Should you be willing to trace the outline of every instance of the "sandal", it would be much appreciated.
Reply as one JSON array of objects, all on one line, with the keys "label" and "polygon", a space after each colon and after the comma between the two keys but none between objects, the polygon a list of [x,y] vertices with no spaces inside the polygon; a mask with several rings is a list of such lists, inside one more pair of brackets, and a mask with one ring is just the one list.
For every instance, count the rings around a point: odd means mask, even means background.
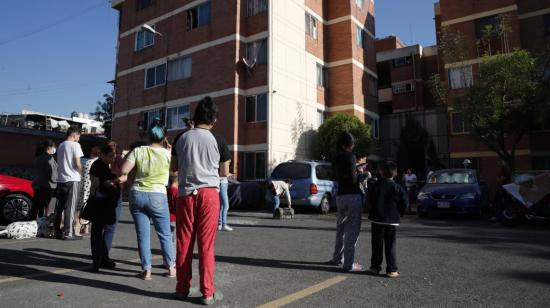
[{"label": "sandal", "polygon": [[146,270],[137,274],[136,277],[137,277],[143,280],[147,281],[152,280],[151,273],[151,271],[150,270]]},{"label": "sandal", "polygon": [[164,276],[168,278],[175,278],[176,276],[177,275],[175,266],[173,266],[168,269],[168,273],[167,271]]}]

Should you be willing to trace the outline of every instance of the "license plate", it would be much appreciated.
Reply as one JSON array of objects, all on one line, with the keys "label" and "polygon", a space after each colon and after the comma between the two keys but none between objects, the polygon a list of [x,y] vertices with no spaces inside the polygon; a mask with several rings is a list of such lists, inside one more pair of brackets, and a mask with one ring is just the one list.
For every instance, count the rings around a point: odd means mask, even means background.
[{"label": "license plate", "polygon": [[446,208],[450,208],[450,202],[438,202],[437,205],[438,208],[442,208],[444,209]]}]

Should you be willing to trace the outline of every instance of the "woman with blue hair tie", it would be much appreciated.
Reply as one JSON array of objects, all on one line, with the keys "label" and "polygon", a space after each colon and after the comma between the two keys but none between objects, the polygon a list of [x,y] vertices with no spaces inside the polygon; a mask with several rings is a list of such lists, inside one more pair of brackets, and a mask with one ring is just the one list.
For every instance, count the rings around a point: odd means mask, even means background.
[{"label": "woman with blue hair tie", "polygon": [[127,181],[128,174],[135,168],[136,172],[134,184],[131,189],[129,207],[135,223],[139,251],[142,267],[142,271],[137,276],[144,280],[151,280],[152,261],[150,242],[150,221],[152,220],[160,242],[165,266],[169,269],[165,276],[174,278],[176,274],[169,214],[166,186],[168,182],[171,153],[164,145],[166,138],[165,131],[157,118],[151,125],[148,131],[149,145],[137,147],[128,154],[122,167],[121,183]]}]

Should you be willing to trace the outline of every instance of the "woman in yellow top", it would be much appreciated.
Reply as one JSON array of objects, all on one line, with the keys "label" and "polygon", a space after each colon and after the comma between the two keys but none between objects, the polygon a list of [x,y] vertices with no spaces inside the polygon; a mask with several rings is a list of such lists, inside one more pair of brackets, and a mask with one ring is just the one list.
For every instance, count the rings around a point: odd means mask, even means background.
[{"label": "woman in yellow top", "polygon": [[134,184],[131,190],[129,207],[135,223],[139,252],[143,271],[137,277],[146,280],[151,280],[151,271],[150,222],[152,220],[160,242],[164,261],[164,266],[168,268],[167,277],[175,277],[176,273],[168,206],[166,186],[168,182],[171,152],[162,145],[165,135],[164,129],[155,120],[148,132],[150,144],[145,146],[138,147],[128,154],[122,167],[121,183],[127,181],[128,174],[135,168],[136,172]]}]

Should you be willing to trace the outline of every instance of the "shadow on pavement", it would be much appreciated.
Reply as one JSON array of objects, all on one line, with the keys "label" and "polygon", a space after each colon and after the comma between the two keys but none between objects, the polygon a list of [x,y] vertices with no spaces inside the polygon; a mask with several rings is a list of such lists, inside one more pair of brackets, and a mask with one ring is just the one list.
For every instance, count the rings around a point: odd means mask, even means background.
[{"label": "shadow on pavement", "polygon": [[[47,254],[38,253],[27,250],[23,251],[4,249],[0,249],[0,276],[19,277],[29,280],[58,283],[70,285],[77,285],[106,290],[120,292],[161,299],[171,299],[175,300],[173,292],[155,292],[136,288],[126,284],[120,284],[102,280],[71,276],[38,269],[30,266],[41,266],[52,267],[58,269],[73,269],[76,271],[83,271],[82,268],[90,264],[89,262],[84,262],[48,255],[50,253],[58,253],[53,251],[43,250],[39,250]],[[124,275],[111,272],[102,271],[99,275],[103,274],[107,276],[115,276],[132,277],[133,275]],[[88,256],[66,253],[66,255],[75,255],[83,258]]]},{"label": "shadow on pavement", "polygon": [[265,228],[282,229],[301,230],[322,231],[331,231],[336,232],[336,228],[334,227],[329,228],[311,227],[300,226],[280,225],[259,225],[237,224],[231,224],[231,226],[232,226],[240,228]]},{"label": "shadow on pavement", "polygon": [[515,280],[521,280],[529,282],[533,282],[550,286],[550,272],[545,272],[537,271],[539,272],[531,271],[509,271],[497,273],[497,275],[501,276]]}]

